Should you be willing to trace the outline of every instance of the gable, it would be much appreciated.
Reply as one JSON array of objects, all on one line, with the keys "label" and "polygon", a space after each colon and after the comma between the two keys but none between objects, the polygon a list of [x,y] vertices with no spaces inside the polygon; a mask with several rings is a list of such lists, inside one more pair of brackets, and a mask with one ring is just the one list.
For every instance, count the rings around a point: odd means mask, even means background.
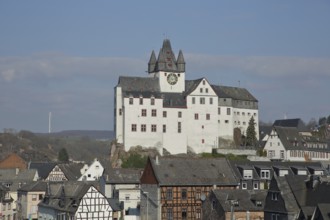
[{"label": "gable", "polygon": [[200,79],[196,80],[190,82],[191,85],[187,91],[188,95],[209,96],[217,96],[217,95],[210,84],[209,83],[205,78]]},{"label": "gable", "polygon": [[141,177],[140,182],[142,184],[158,184],[158,181],[152,166],[150,157],[149,157],[145,168]]},{"label": "gable", "polygon": [[75,214],[77,220],[78,219],[103,219],[103,218],[107,219],[108,216],[109,220],[111,218],[113,209],[111,207],[108,201],[103,194],[100,193],[95,187],[91,186],[88,190],[83,196],[80,202],[77,210]]},{"label": "gable", "polygon": [[64,173],[58,165],[56,165],[49,174],[47,178],[46,179],[46,180],[53,181],[66,181],[68,180]]},{"label": "gable", "polygon": [[25,169],[27,168],[27,164],[21,157],[14,153],[12,153],[0,162],[0,168],[14,168]]}]

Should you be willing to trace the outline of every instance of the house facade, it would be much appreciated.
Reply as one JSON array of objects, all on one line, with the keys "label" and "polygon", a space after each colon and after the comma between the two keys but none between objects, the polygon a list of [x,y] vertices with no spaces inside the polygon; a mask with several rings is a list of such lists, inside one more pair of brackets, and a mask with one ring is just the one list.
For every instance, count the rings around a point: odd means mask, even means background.
[{"label": "house facade", "polygon": [[153,159],[149,158],[145,169],[141,178],[141,220],[146,219],[202,219],[202,202],[207,196],[211,189],[235,189],[239,186],[237,180],[232,173],[227,160],[223,158],[214,159],[180,158],[163,158]]},{"label": "house facade", "polygon": [[267,157],[271,160],[288,161],[328,161],[330,158],[330,147],[326,141],[319,138],[312,136],[309,132],[301,131],[296,127],[278,126],[274,126],[265,144],[264,149],[267,153]]},{"label": "house facade", "polygon": [[113,210],[109,202],[105,196],[97,190],[94,186],[80,182],[75,181],[75,182],[68,181],[63,184],[55,183],[49,184],[45,197],[39,205],[39,219],[60,219],[79,220],[92,219],[113,220]]},{"label": "house facade", "polygon": [[110,170],[105,174],[104,185],[104,195],[108,198],[113,198],[118,199],[119,202],[123,204],[123,208],[127,215],[130,210],[137,209],[140,204],[140,180],[143,169],[115,168]]},{"label": "house facade", "polygon": [[5,219],[9,220],[16,219],[16,208],[14,199],[10,196],[9,188],[3,185],[0,185],[0,219]]},{"label": "house facade", "polygon": [[104,171],[104,168],[98,159],[94,159],[94,161],[89,165],[86,164],[80,169],[81,177],[79,177],[78,181],[95,181],[99,179],[102,175]]},{"label": "house facade", "polygon": [[229,190],[225,190],[211,190],[210,194],[203,203],[202,207],[202,219],[215,219],[219,220],[236,219],[244,219],[257,220],[264,219],[264,208],[267,191],[260,191],[256,193],[252,191],[242,190],[237,189]]},{"label": "house facade", "polygon": [[23,186],[19,189],[18,190],[17,211],[17,215],[18,219],[38,219],[38,205],[39,203],[44,197],[46,189],[46,182],[38,181],[36,182],[32,182]]},{"label": "house facade", "polygon": [[[115,89],[115,110],[114,108],[116,138],[117,142],[124,145],[126,150],[133,146],[154,147],[162,153],[163,148],[173,154],[186,153],[188,149],[197,153],[208,152],[219,146],[221,139],[233,140],[234,127],[240,129],[242,135],[246,134],[249,120],[254,117],[255,122],[258,122],[258,101],[244,88],[213,85],[205,78],[194,80],[186,80],[185,62],[182,51],[175,57],[171,47],[170,41],[165,39],[157,59],[153,50],[148,65],[148,77],[127,77],[121,76]],[[258,123],[255,124],[256,132],[259,135]]]}]

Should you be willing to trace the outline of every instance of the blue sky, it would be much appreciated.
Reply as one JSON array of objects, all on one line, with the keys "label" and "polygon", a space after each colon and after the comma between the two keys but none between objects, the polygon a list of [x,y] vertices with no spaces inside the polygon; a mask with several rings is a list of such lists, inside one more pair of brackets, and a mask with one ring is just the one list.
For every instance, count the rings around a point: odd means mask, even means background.
[{"label": "blue sky", "polygon": [[152,49],[157,55],[164,38],[170,38],[175,54],[182,49],[186,62],[186,70],[187,80],[205,77],[214,84],[233,86],[239,85],[248,89],[259,101],[260,121],[269,122],[285,117],[292,118],[301,118],[307,122],[311,119],[330,115],[330,27],[330,0],[312,1],[299,0],[285,1],[257,1],[253,0],[221,1],[104,1],[46,1],[42,0],[20,1],[0,0],[0,129],[9,128],[30,130],[36,132],[48,132],[48,113],[52,112],[52,130],[57,131],[73,129],[113,130],[113,89],[120,75],[133,76],[146,76],[147,65]]}]

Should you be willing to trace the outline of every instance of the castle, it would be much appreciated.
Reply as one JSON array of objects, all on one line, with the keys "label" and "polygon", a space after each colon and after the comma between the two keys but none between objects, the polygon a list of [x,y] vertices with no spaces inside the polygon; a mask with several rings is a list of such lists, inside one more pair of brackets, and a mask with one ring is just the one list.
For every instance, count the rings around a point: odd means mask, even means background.
[{"label": "castle", "polygon": [[130,77],[120,76],[118,83],[115,87],[115,126],[115,130],[117,143],[123,144],[126,150],[133,146],[154,147],[162,153],[164,148],[172,154],[187,153],[188,149],[196,153],[211,152],[213,148],[218,148],[221,139],[233,140],[235,128],[239,129],[242,135],[246,135],[249,120],[253,117],[255,122],[255,129],[258,137],[259,132],[258,125],[258,100],[247,90],[243,88],[213,85],[204,77],[194,80],[186,80],[185,63],[183,52],[179,51],[177,58],[172,50],[170,41],[165,39],[156,59],[155,51],[152,51],[148,66],[148,77]]}]

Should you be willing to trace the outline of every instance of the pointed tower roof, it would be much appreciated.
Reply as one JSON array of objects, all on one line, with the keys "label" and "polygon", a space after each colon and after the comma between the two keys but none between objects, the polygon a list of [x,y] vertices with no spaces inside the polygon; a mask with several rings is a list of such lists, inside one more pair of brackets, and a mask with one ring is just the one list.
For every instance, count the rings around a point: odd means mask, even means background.
[{"label": "pointed tower roof", "polygon": [[182,51],[180,50],[178,55],[177,64],[185,64],[185,62]]},{"label": "pointed tower roof", "polygon": [[151,54],[150,59],[148,64],[155,64],[157,60],[155,54],[154,49]]},{"label": "pointed tower roof", "polygon": [[176,72],[177,70],[177,68],[176,59],[171,47],[171,44],[169,39],[165,39],[163,42],[162,48],[161,48],[158,56],[157,65],[156,71],[163,71]]}]

